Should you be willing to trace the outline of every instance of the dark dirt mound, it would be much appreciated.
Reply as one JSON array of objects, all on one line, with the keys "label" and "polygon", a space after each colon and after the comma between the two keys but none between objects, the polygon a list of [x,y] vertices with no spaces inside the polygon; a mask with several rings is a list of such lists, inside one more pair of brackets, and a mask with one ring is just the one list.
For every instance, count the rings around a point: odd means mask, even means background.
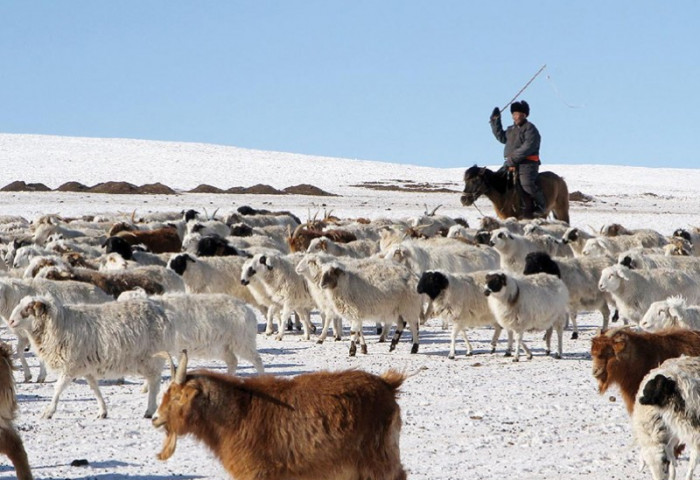
[{"label": "dark dirt mound", "polygon": [[569,194],[569,201],[574,201],[586,203],[594,200],[594,198],[579,191],[575,191]]},{"label": "dark dirt mound", "polygon": [[85,192],[89,190],[87,186],[78,182],[72,181],[71,182],[67,182],[57,188],[56,191],[67,192]]},{"label": "dark dirt mound", "polygon": [[50,191],[52,190],[42,183],[30,183],[28,184],[23,181],[15,181],[0,189],[0,191],[13,192],[22,192],[20,191],[37,192]]},{"label": "dark dirt mound", "polygon": [[217,187],[212,186],[207,184],[201,184],[193,189],[189,190],[189,193],[200,193],[215,194],[219,194],[226,193],[226,191]]},{"label": "dark dirt mound", "polygon": [[365,188],[373,190],[388,191],[418,192],[423,193],[460,193],[459,191],[447,187],[448,184],[440,184],[420,183],[407,180],[393,180],[391,181],[402,182],[402,185],[387,182],[371,181],[360,183],[362,184],[352,185],[355,187]]},{"label": "dark dirt mound", "polygon": [[291,186],[283,189],[284,193],[299,195],[324,196],[338,196],[327,192],[313,185],[307,184],[300,184],[295,186]]},{"label": "dark dirt mound", "polygon": [[145,184],[138,188],[138,193],[144,194],[169,195],[174,195],[178,193],[171,188],[161,183],[155,183],[151,184]]},{"label": "dark dirt mound", "polygon": [[273,187],[269,185],[263,184],[259,184],[246,188],[242,187],[233,187],[227,190],[227,193],[259,194],[278,195],[284,195],[285,192],[278,190]]},{"label": "dark dirt mound", "polygon": [[116,194],[138,194],[138,187],[128,182],[121,182],[112,181],[108,182],[99,183],[88,189],[89,193]]}]

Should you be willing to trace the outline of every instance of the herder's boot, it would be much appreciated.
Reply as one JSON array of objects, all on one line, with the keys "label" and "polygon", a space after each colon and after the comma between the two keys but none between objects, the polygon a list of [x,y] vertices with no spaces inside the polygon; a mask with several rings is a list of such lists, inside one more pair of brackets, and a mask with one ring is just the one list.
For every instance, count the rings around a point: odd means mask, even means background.
[{"label": "herder's boot", "polygon": [[533,200],[534,202],[534,207],[533,212],[534,216],[538,217],[542,217],[546,216],[546,200],[542,191],[539,188],[535,191]]},{"label": "herder's boot", "polygon": [[521,213],[523,219],[534,219],[533,212],[533,204],[532,197],[524,191],[521,191]]}]

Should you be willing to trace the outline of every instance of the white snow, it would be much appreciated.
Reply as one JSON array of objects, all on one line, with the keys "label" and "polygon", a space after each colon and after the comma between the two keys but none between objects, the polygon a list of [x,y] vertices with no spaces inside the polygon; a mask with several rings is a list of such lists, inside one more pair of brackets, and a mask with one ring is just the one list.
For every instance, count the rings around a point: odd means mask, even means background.
[{"label": "white snow", "polygon": [[[491,330],[478,328],[470,333],[476,351],[474,357],[464,357],[464,344],[458,344],[458,359],[448,361],[449,335],[433,320],[420,333],[420,353],[412,356],[406,334],[394,353],[367,328],[369,355],[349,358],[347,341],[318,345],[293,333],[280,342],[259,334],[258,344],[267,372],[287,376],[324,369],[359,368],[378,373],[395,366],[417,374],[405,381],[400,398],[404,423],[401,440],[402,459],[411,479],[426,480],[516,478],[520,480],[551,478],[598,480],[651,478],[648,472],[638,472],[638,451],[632,441],[629,417],[616,390],[600,396],[591,373],[590,339],[602,322],[597,312],[579,317],[580,339],[571,341],[565,331],[564,360],[545,357],[540,333],[525,334],[536,357],[516,364],[503,357],[504,339],[495,355],[488,354]],[[482,215],[494,215],[489,201],[481,198],[476,207],[461,207],[458,193],[413,193],[372,190],[355,186],[364,182],[436,184],[461,191],[463,169],[445,169],[251,150],[223,146],[119,139],[102,139],[0,134],[1,187],[15,180],[44,183],[52,189],[70,180],[89,185],[112,180],[142,184],[160,182],[183,192],[203,183],[225,188],[263,183],[280,189],[305,182],[340,196],[334,197],[191,194],[131,196],[72,193],[0,193],[0,213],[32,219],[47,212],[72,216],[88,213],[174,211],[191,208],[230,212],[239,206],[291,210],[303,219],[331,210],[339,217],[402,218],[419,215],[442,204],[438,213],[465,218],[474,227]],[[103,381],[102,391],[109,409],[108,419],[94,419],[98,406],[84,379],[69,385],[52,420],[39,418],[51,397],[56,376],[50,373],[46,384],[23,383],[20,371],[16,375],[20,412],[17,422],[36,478],[81,478],[158,480],[168,478],[229,478],[211,453],[193,439],[181,439],[173,457],[164,463],[156,459],[164,434],[142,418],[146,400],[139,377],[128,377],[125,386]],[[653,228],[667,235],[679,227],[700,226],[700,170],[583,165],[564,166],[544,164],[543,168],[565,176],[570,192],[579,191],[596,199],[589,203],[572,202],[571,224],[588,230],[615,221],[629,228]],[[14,471],[5,457],[0,457],[0,479],[14,478]],[[192,365],[225,371],[225,365],[215,362],[196,362]],[[253,367],[244,362],[240,367],[240,375],[253,375]],[[88,467],[70,467],[74,459],[88,459]],[[679,475],[684,475],[687,453],[682,456]],[[2,326],[0,337],[14,341]]]}]

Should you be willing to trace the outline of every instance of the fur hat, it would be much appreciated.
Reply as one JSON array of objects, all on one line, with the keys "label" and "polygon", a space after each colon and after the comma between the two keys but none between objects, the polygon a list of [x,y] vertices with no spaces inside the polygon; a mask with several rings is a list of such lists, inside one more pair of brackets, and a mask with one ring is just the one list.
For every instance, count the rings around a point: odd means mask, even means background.
[{"label": "fur hat", "polygon": [[527,102],[523,100],[519,102],[515,102],[511,104],[510,109],[511,113],[519,112],[523,113],[527,116],[529,116],[529,112],[530,112],[529,106]]}]

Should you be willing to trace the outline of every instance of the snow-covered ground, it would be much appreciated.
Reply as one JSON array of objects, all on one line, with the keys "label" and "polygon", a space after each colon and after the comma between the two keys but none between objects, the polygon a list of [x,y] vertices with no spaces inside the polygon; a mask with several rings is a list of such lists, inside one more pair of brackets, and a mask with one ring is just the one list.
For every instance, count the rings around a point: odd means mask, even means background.
[{"label": "snow-covered ground", "polygon": [[[405,341],[391,354],[368,327],[369,355],[349,358],[347,342],[328,341],[322,345],[302,340],[299,334],[286,335],[282,342],[260,335],[257,342],[267,372],[287,376],[324,369],[361,368],[378,374],[390,367],[418,373],[405,381],[400,398],[404,423],[401,440],[402,460],[412,479],[426,480],[515,478],[522,479],[558,478],[595,480],[651,478],[648,472],[638,472],[637,449],[632,441],[629,418],[617,390],[600,397],[591,373],[590,339],[602,322],[597,312],[579,317],[580,339],[571,341],[565,332],[563,360],[545,357],[540,333],[526,335],[536,357],[516,364],[502,356],[503,340],[496,355],[488,354],[491,330],[478,328],[469,333],[477,352],[471,357],[464,357],[464,344],[458,344],[458,359],[448,361],[449,335],[433,320],[420,333],[420,353],[412,356]],[[1,186],[16,180],[56,187],[71,180],[90,186],[103,181],[127,181],[138,185],[159,182],[183,192],[203,183],[225,188],[263,183],[279,188],[305,183],[339,195],[334,197],[204,194],[127,196],[72,193],[0,193],[0,213],[34,218],[43,213],[74,215],[113,212],[144,214],[155,211],[178,211],[188,208],[226,213],[242,205],[292,211],[304,220],[329,210],[339,217],[408,218],[441,205],[438,213],[464,218],[472,225],[494,212],[486,198],[469,208],[461,207],[458,193],[419,193],[373,190],[355,186],[369,181],[391,184],[429,183],[461,191],[463,169],[441,169],[250,150],[223,146],[114,139],[97,139],[0,134]],[[20,413],[17,421],[36,478],[107,479],[228,478],[207,449],[191,439],[181,439],[173,457],[164,463],[155,458],[164,436],[142,417],[146,400],[139,377],[128,377],[126,384],[102,383],[109,411],[108,419],[94,420],[98,405],[84,380],[74,382],[64,393],[53,420],[40,419],[41,412],[51,398],[55,376],[49,373],[48,384],[23,383],[16,373]],[[579,191],[594,198],[593,203],[571,203],[572,224],[589,230],[614,221],[631,228],[653,228],[667,235],[679,227],[700,226],[700,171],[587,165],[565,166],[547,164],[543,166],[565,176],[570,192]],[[0,456],[0,479],[13,478],[14,472],[6,458]],[[223,363],[195,361],[192,365],[225,371]],[[242,363],[240,375],[253,375],[252,365]],[[70,467],[75,459],[87,459],[88,467]],[[684,475],[687,453],[682,456],[679,475]],[[14,341],[2,326],[0,337]]]}]

